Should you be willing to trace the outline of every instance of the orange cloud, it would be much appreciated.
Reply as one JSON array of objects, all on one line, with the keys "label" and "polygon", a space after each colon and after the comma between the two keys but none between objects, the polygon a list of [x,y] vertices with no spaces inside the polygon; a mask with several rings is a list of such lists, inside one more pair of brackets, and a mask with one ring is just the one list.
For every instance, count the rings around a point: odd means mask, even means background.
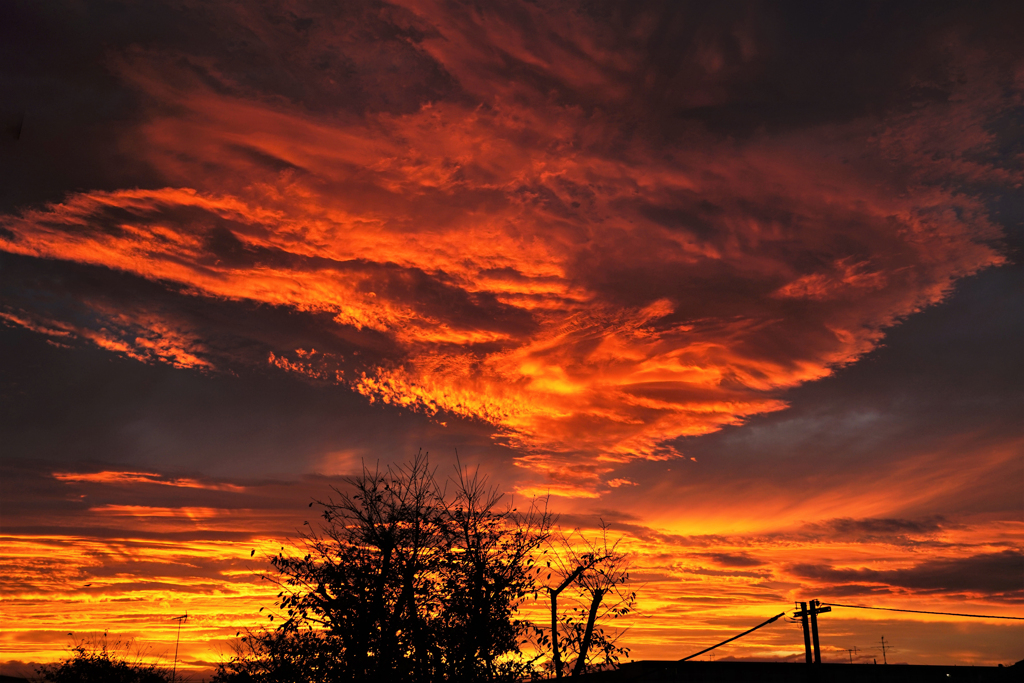
[{"label": "orange cloud", "polygon": [[65,482],[76,482],[120,485],[153,484],[176,487],[239,492],[245,491],[245,487],[232,484],[203,482],[192,478],[166,478],[156,473],[116,471],[102,471],[89,473],[57,472],[52,473],[53,478]]},{"label": "orange cloud", "polygon": [[218,516],[219,510],[212,508],[202,508],[188,507],[176,508],[130,505],[104,505],[90,508],[90,512],[100,515],[136,517],[142,519],[153,517],[183,517],[192,520],[203,520]]},{"label": "orange cloud", "polygon": [[[667,146],[622,131],[613,111],[629,99],[622,78],[637,56],[608,49],[598,26],[574,14],[561,29],[569,43],[554,41],[549,17],[537,43],[495,14],[460,14],[416,4],[393,20],[435,30],[423,47],[471,96],[351,115],[319,113],[285,100],[257,96],[236,82],[215,60],[136,49],[112,59],[119,76],[155,104],[145,123],[125,133],[125,142],[166,180],[165,188],[78,192],[62,201],[0,218],[0,250],[110,269],[158,283],[189,299],[270,306],[319,319],[329,335],[361,341],[339,352],[295,358],[294,346],[273,348],[261,358],[284,370],[346,385],[374,402],[488,422],[497,438],[519,450],[541,489],[570,477],[569,489],[595,491],[620,462],[678,457],[674,439],[709,433],[755,415],[785,409],[780,391],[824,377],[875,347],[887,326],[945,297],[958,279],[1005,261],[993,245],[999,235],[980,200],[944,186],[942,178],[985,175],[980,163],[963,161],[991,142],[978,103],[962,98],[880,122],[870,118],[730,141],[694,126],[678,131]],[[72,334],[138,360],[211,370],[235,360],[230,351],[210,349],[210,331],[172,314],[141,307],[125,311],[90,301],[93,325],[41,319],[11,307],[6,320],[64,336]],[[563,99],[547,97],[538,85],[486,77],[497,55],[516,60],[557,83]],[[956,162],[938,168],[923,150],[951,119],[967,132],[946,153]],[[251,29],[271,41],[274,29],[250,16]],[[570,96],[603,98],[603,108],[570,101]],[[1019,183],[1017,175],[991,172],[986,178]],[[972,82],[964,94],[986,95]]]}]

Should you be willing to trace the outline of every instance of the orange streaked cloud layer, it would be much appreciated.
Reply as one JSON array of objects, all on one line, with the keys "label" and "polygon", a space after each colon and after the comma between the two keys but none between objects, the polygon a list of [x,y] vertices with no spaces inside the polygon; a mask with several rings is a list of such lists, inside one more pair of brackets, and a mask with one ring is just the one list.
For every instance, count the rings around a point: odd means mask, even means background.
[{"label": "orange streaked cloud layer", "polygon": [[[3,632],[4,651],[9,659],[30,661],[51,658],[66,642],[68,629],[84,635],[105,630],[141,636],[150,656],[167,660],[176,634],[173,617],[188,611],[193,617],[183,627],[181,660],[184,668],[203,673],[229,652],[228,644],[240,627],[256,625],[273,603],[274,587],[258,579],[269,557],[280,551],[287,524],[299,521],[297,512],[282,513],[275,498],[301,503],[312,482],[228,487],[227,482],[222,483],[220,499],[206,487],[198,493],[217,507],[196,507],[177,489],[164,489],[159,505],[105,504],[87,507],[58,533],[5,532],[3,601],[15,625]],[[798,522],[770,530],[691,534],[658,525],[646,525],[625,515],[604,520],[635,559],[633,580],[640,589],[640,616],[628,623],[633,659],[684,655],[729,636],[813,592],[836,601],[901,606],[911,599],[917,609],[1020,616],[1022,593],[1019,581],[1024,524],[976,517],[969,520],[832,517],[812,524]],[[950,617],[855,612],[838,608],[822,622],[825,659],[839,660],[847,641],[865,643],[876,639],[878,627],[896,634],[902,657],[920,663],[949,661],[950,653],[935,650],[935,643],[956,644],[959,660],[983,664],[1012,656],[1020,631],[994,619],[966,625]],[[784,623],[742,641],[719,656],[775,658],[797,661],[801,658],[799,627]],[[51,475],[57,489],[86,498],[122,501],[137,495],[122,484],[137,473],[102,472],[107,476],[67,478]],[[563,515],[562,523],[596,535],[598,516],[589,513]],[[41,511],[25,521],[40,524],[59,520],[52,512]],[[523,615],[541,616],[542,606],[528,606]],[[116,529],[107,526],[110,516],[118,517]]]},{"label": "orange streaked cloud layer", "polygon": [[189,478],[165,478],[157,473],[107,471],[86,473],[58,472],[53,473],[53,477],[59,481],[72,482],[91,482],[126,485],[141,484],[156,484],[179,487],[229,491],[244,491],[243,487],[230,484],[224,484],[208,483]]}]

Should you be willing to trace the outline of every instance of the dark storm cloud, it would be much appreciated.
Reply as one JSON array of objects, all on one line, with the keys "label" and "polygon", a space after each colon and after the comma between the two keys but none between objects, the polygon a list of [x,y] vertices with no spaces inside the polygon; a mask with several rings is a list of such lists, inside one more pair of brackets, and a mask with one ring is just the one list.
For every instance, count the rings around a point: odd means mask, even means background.
[{"label": "dark storm cloud", "polygon": [[[671,9],[657,3],[666,13],[653,67],[657,76],[649,88],[650,97],[683,118],[693,117],[718,130],[733,132],[843,121],[910,105],[943,101],[952,95],[950,70],[957,56],[950,49],[960,41],[976,45],[982,42],[1006,55],[1014,50],[1013,32],[1008,27],[1021,19],[1020,8],[1011,3],[987,3],[969,8],[956,2],[880,3],[868,6],[839,3],[789,2],[771,6],[761,3],[717,3],[713,8],[701,3],[672,3]],[[672,40],[677,31],[690,32],[690,40]]]},{"label": "dark storm cloud", "polygon": [[59,4],[42,5],[30,2],[12,2],[4,4],[0,32],[0,88],[4,93],[4,108],[16,108],[21,115],[22,129],[17,142],[5,141],[0,149],[5,161],[0,166],[0,207],[7,212],[27,203],[59,199],[72,188],[114,188],[156,181],[156,177],[141,160],[119,148],[123,127],[140,121],[139,97],[123,87],[104,63],[109,46],[127,43],[129,33],[138,37],[156,35],[169,25],[167,8],[152,6],[126,23],[118,21],[114,7],[129,8],[121,3]]},{"label": "dark storm cloud", "polygon": [[[1013,78],[1012,65],[1018,46],[1014,27],[1023,19],[1020,7],[1011,1],[965,5],[955,2],[916,2],[863,5],[811,2],[762,3],[758,2],[653,2],[539,3],[539,11],[515,2],[495,2],[482,6],[450,4],[445,7],[451,32],[473,26],[483,29],[459,48],[481,56],[470,68],[481,82],[489,78],[508,81],[511,92],[555,93],[572,104],[597,108],[616,107],[638,135],[658,137],[678,132],[681,123],[693,120],[722,133],[738,134],[841,122],[910,106],[945,101],[953,94],[958,59],[980,47],[998,58],[1003,78]],[[580,27],[586,20],[601,28],[585,38]],[[427,15],[432,3],[407,3]],[[508,36],[496,38],[485,29],[503,28]]]},{"label": "dark storm cloud", "polygon": [[957,527],[940,516],[921,520],[895,519],[857,519],[845,518],[829,520],[805,527],[807,534],[832,542],[877,543],[888,543],[900,545],[911,545],[935,543],[934,537],[944,530]]},{"label": "dark storm cloud", "polygon": [[927,560],[905,569],[884,570],[864,569],[842,569],[827,565],[797,564],[789,570],[800,577],[830,584],[879,585],[928,592],[963,593],[978,593],[988,596],[998,596],[1006,598],[1024,597],[1024,554],[1018,550],[1005,550],[1000,552],[980,554],[962,558]]},{"label": "dark storm cloud", "polygon": [[752,567],[765,565],[765,561],[749,555],[745,553],[713,553],[706,555],[720,565],[728,567]]},{"label": "dark storm cloud", "polygon": [[731,570],[711,569],[700,567],[684,570],[684,573],[701,576],[720,577],[730,577],[756,579],[762,579],[771,577],[771,572],[767,571],[747,571]]},{"label": "dark storm cloud", "polygon": [[[236,481],[240,472],[251,473],[258,484],[261,477],[283,477],[287,481],[311,472],[357,473],[361,462],[401,460],[421,447],[450,456],[456,446],[464,453],[476,448],[491,449],[486,429],[469,425],[454,434],[420,416],[405,415],[402,430],[394,429],[395,416],[334,385],[301,380],[272,366],[214,375],[114,358],[91,346],[54,347],[26,330],[0,326],[3,347],[18,358],[18,362],[5,364],[0,375],[0,430],[5,436],[5,463],[12,459],[38,461],[41,468],[30,482],[19,473],[3,478],[6,501],[25,494],[25,506],[35,499],[43,506],[54,504],[57,512],[74,503],[57,494],[51,472],[102,469],[165,473],[166,477],[208,475],[245,486],[253,481]],[[291,329],[302,322],[287,315],[267,320],[265,332],[283,336],[283,346]],[[37,484],[48,487],[37,496],[31,493]],[[304,492],[291,498],[292,502],[309,500]],[[163,496],[174,489],[160,487]]]}]

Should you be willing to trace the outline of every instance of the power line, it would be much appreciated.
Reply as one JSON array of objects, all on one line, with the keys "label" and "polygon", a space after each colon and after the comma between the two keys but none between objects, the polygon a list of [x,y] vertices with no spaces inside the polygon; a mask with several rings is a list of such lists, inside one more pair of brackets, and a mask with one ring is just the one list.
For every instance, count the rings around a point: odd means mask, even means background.
[{"label": "power line", "polygon": [[979,618],[996,619],[1024,620],[1024,617],[985,615],[954,613],[890,608],[855,605],[849,605],[834,603],[822,603],[820,604],[840,607],[888,611],[938,615]]},{"label": "power line", "polygon": [[787,613],[783,612],[748,630],[713,646],[682,659],[677,660],[681,662],[686,661],[717,648],[739,638],[752,632],[762,627],[772,623],[785,615]]}]

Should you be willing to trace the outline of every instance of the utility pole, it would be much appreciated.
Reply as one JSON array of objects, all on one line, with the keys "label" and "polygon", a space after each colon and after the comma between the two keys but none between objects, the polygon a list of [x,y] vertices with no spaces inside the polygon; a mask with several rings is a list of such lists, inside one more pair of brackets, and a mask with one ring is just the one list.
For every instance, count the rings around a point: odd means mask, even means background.
[{"label": "utility pole", "polygon": [[[809,602],[809,608],[811,624],[813,648],[814,652],[814,661],[816,665],[821,663],[819,639],[817,624],[817,617],[819,606],[819,601],[815,599]],[[831,610],[830,607],[825,609]]]},{"label": "utility pole", "polygon": [[[832,611],[830,606],[820,606],[820,602],[816,599],[809,602],[798,602],[799,610],[792,616],[801,618],[804,638],[806,663],[821,664],[819,639],[817,625],[817,614]],[[813,659],[812,656],[812,639],[813,641]]]},{"label": "utility pole", "polygon": [[853,664],[853,657],[852,655],[857,652],[858,652],[858,649],[855,645],[853,648],[845,650],[849,653],[850,659],[850,663]]},{"label": "utility pole", "polygon": [[891,647],[886,641],[883,634],[881,638],[881,647],[883,655],[883,664],[887,664],[886,652],[887,648],[891,649]]},{"label": "utility pole", "polygon": [[176,667],[178,651],[178,646],[180,639],[180,629],[183,622],[187,620],[188,616],[187,611],[184,615],[172,618],[174,620],[178,622],[175,650],[174,660],[171,683],[174,683],[176,675]]},{"label": "utility pole", "polygon": [[793,617],[800,616],[802,625],[803,636],[805,648],[806,661],[807,665],[812,663],[812,657],[810,643],[810,639],[807,604],[805,601],[797,603],[800,612],[795,613]]}]

